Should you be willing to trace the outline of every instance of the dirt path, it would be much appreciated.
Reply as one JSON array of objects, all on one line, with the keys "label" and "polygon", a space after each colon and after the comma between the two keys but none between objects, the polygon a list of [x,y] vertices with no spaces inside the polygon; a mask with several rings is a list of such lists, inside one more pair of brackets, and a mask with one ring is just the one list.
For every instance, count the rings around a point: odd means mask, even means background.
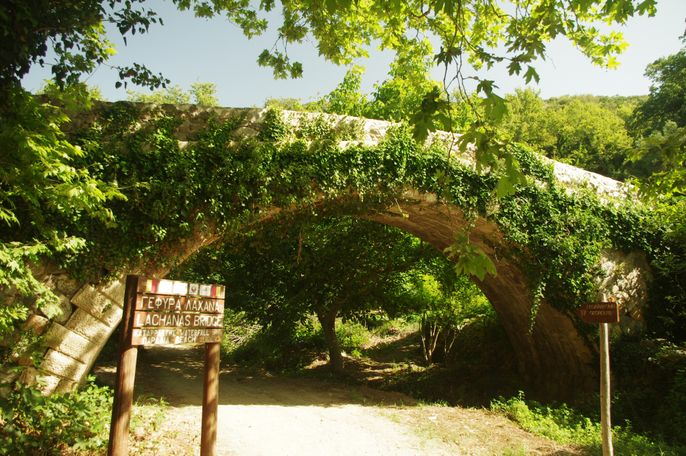
[{"label": "dirt path", "polygon": [[[407,396],[360,387],[303,378],[272,377],[266,374],[250,375],[244,371],[224,368],[221,372],[217,448],[219,455],[255,456],[260,455],[390,455],[489,455],[516,454],[567,455],[576,453],[522,431],[505,418],[482,410],[453,407],[420,406]],[[132,429],[133,438],[138,441],[155,440],[154,448],[145,448],[150,445],[135,444],[140,454],[191,455],[199,453],[203,365],[203,351],[196,349],[168,348],[140,350],[136,381],[136,393],[165,398],[170,403],[156,435],[147,435],[139,429]],[[113,365],[97,367],[96,372],[105,382],[113,382]]]}]

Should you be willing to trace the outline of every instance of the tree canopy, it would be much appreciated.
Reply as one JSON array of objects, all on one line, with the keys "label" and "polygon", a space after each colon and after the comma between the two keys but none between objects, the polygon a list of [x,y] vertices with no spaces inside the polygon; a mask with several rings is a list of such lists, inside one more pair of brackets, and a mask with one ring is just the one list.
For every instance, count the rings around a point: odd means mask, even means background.
[{"label": "tree canopy", "polygon": [[[259,4],[242,0],[174,0],[175,5],[202,18],[219,16],[238,26],[248,38],[265,33],[270,25],[277,27],[275,46],[257,56],[259,64],[271,67],[276,77],[300,77],[303,71],[302,63],[290,59],[287,45],[313,39],[321,56],[337,64],[350,64],[355,58],[366,57],[372,44],[394,51],[399,61],[414,53],[424,54],[445,67],[444,87],[446,96],[453,90],[465,97],[472,90],[466,86],[467,77],[475,79],[476,91],[484,95],[491,114],[498,117],[502,100],[494,92],[497,82],[469,71],[467,64],[479,71],[503,64],[511,74],[521,75],[527,82],[540,79],[536,70],[537,62],[546,58],[547,42],[564,35],[595,64],[616,66],[616,56],[625,46],[620,32],[601,32],[596,24],[600,22],[622,24],[635,15],[654,14],[657,0],[572,0],[563,3],[544,0],[517,0],[511,1],[477,0],[416,2],[412,0],[378,1],[370,0],[328,0],[324,2],[308,0],[262,0]],[[60,84],[76,82],[81,75],[106,62],[114,50],[104,31],[104,23],[112,23],[125,40],[163,22],[153,6],[143,0],[83,0],[26,2],[12,0],[4,4],[0,24],[2,73],[0,77],[0,87],[18,81],[35,64],[50,65],[56,82]],[[122,80],[155,87],[166,84],[167,80],[147,69],[142,63],[116,68]],[[427,96],[423,109],[432,115],[443,108],[434,95]],[[49,47],[53,49],[56,57],[54,62],[46,62]],[[436,50],[429,44],[432,40],[439,44]]]},{"label": "tree canopy", "polygon": [[686,49],[682,49],[675,54],[656,60],[646,68],[645,74],[652,82],[648,99],[637,108],[631,120],[631,129],[635,135],[641,134],[646,135],[656,131],[660,131],[666,126],[667,122],[672,122],[679,127],[686,126]]},{"label": "tree canopy", "polygon": [[335,330],[336,319],[341,316],[350,318],[387,307],[400,282],[399,273],[414,268],[428,250],[436,250],[420,243],[401,231],[371,222],[346,217],[340,218],[306,217],[302,219],[277,220],[227,242],[218,252],[211,247],[184,266],[182,274],[204,278],[209,274],[221,283],[231,284],[228,297],[234,310],[244,311],[265,326],[281,332],[293,331],[297,323],[306,320],[309,315],[316,315],[321,325],[330,355],[330,363],[335,370],[342,367],[341,351]]},{"label": "tree canopy", "polygon": [[534,90],[519,90],[506,97],[509,109],[502,125],[503,132],[516,142],[523,142],[539,148],[548,157],[569,163],[575,166],[621,180],[628,178],[630,173],[626,162],[631,154],[633,141],[625,125],[626,112],[631,112],[638,103],[639,97],[613,97],[614,102],[610,103],[605,98],[586,96],[562,97],[543,101]]},{"label": "tree canopy", "polygon": [[644,189],[651,194],[673,194],[681,198],[686,197],[686,48],[673,55],[655,61],[646,68],[646,75],[652,82],[649,96],[635,111],[629,122],[631,132],[638,140],[638,147],[633,157],[642,169],[642,177],[648,177]]},{"label": "tree canopy", "polygon": [[128,90],[128,99],[135,102],[163,104],[163,103],[176,104],[187,104],[192,103],[201,106],[217,106],[218,102],[216,95],[216,87],[215,83],[198,82],[192,83],[189,91],[184,91],[180,86],[175,85],[156,90],[150,93],[144,93]]}]

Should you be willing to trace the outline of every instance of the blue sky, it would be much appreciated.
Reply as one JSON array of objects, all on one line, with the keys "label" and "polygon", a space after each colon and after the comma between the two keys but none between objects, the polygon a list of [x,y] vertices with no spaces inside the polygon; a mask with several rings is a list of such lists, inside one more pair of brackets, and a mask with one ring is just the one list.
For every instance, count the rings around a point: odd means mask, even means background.
[{"label": "blue sky", "polygon": [[[111,38],[119,52],[111,61],[111,65],[123,65],[141,61],[155,72],[161,72],[175,83],[187,89],[192,82],[212,82],[216,84],[220,104],[224,106],[262,106],[266,98],[293,97],[310,100],[327,93],[341,81],[346,69],[329,63],[319,57],[313,44],[289,47],[289,55],[304,63],[304,77],[296,80],[274,80],[270,69],[258,67],[256,58],[264,48],[271,48],[276,37],[272,32],[248,41],[236,27],[220,19],[208,20],[195,18],[190,12],[178,12],[170,3],[157,0],[150,2],[163,18],[165,26],[152,26],[148,34],[131,36],[126,47],[113,32]],[[658,58],[674,53],[682,47],[680,39],[686,28],[686,0],[659,0],[657,16],[634,18],[621,28],[630,47],[620,56],[621,65],[616,71],[596,67],[564,40],[556,40],[549,47],[547,61],[537,65],[541,79],[539,85],[532,85],[545,98],[569,94],[619,95],[647,94],[651,83],[643,75],[646,65]],[[104,66],[88,77],[87,82],[100,88],[105,98],[111,100],[126,99],[126,90],[113,88],[117,78],[116,72]],[[376,81],[383,80],[392,56],[388,53],[374,52],[370,59],[358,62],[367,68],[363,89],[370,91]],[[509,93],[525,85],[523,79],[510,77],[504,69],[496,69],[487,77],[495,80],[501,93]],[[24,87],[35,91],[49,75],[49,70],[36,68],[24,79]]]}]

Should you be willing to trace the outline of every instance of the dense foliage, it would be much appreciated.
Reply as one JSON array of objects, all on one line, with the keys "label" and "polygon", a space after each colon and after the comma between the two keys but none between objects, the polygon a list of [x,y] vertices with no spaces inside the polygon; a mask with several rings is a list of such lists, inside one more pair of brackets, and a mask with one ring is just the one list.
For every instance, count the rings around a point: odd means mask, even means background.
[{"label": "dense foliage", "polygon": [[364,317],[366,311],[382,309],[392,295],[392,290],[398,287],[398,273],[411,267],[421,259],[422,250],[428,246],[415,246],[410,236],[399,231],[368,222],[349,218],[331,219],[315,218],[277,220],[237,239],[227,242],[219,252],[208,251],[196,256],[185,268],[188,276],[205,280],[210,277],[220,283],[231,284],[227,293],[233,309],[242,311],[275,333],[290,334],[311,315],[317,316],[328,348],[332,367],[338,371],[342,368],[341,348],[336,333],[336,320],[340,317],[348,318]]},{"label": "dense foliage", "polygon": [[[336,144],[341,139],[354,139],[354,124],[347,129],[336,129],[317,116],[296,130],[290,130],[275,111],[270,114],[259,136],[245,139],[235,133],[241,122],[240,116],[221,123],[209,121],[207,130],[198,134],[194,141],[182,149],[173,135],[180,121],[160,108],[144,114],[134,105],[118,104],[99,107],[95,122],[72,132],[72,139],[85,152],[76,164],[100,182],[116,182],[126,200],[118,199],[104,204],[114,215],[117,224],[106,224],[84,217],[78,219],[44,213],[47,222],[89,241],[77,262],[67,260],[85,276],[94,280],[103,271],[116,272],[126,265],[149,259],[159,262],[159,249],[191,234],[199,225],[208,224],[225,233],[258,216],[261,208],[273,206],[307,208],[321,200],[333,202],[332,211],[342,214],[388,205],[406,186],[436,194],[474,216],[486,217],[498,223],[514,246],[513,252],[530,275],[531,288],[561,308],[570,310],[589,297],[593,289],[594,266],[603,247],[646,248],[650,228],[638,209],[601,203],[591,193],[579,192],[569,194],[554,183],[549,169],[523,148],[512,148],[510,153],[518,158],[529,183],[518,185],[516,194],[493,203],[499,176],[480,172],[448,161],[444,151],[437,147],[425,149],[415,144],[407,130],[399,128],[377,147],[353,145],[341,150]],[[478,252],[458,252],[458,266],[485,275],[490,269]]]},{"label": "dense foliage", "polygon": [[57,455],[70,448],[78,451],[102,449],[106,445],[109,427],[109,420],[113,394],[109,388],[95,385],[91,381],[78,392],[45,396],[38,389],[24,385],[19,385],[6,397],[0,398],[0,455]]},{"label": "dense foliage", "polygon": [[[526,430],[564,444],[569,444],[581,447],[593,454],[598,454],[602,453],[601,436],[601,425],[596,416],[593,420],[564,404],[552,407],[543,405],[534,401],[526,401],[521,391],[519,396],[507,400],[501,399],[495,400],[491,405],[492,410],[503,413],[516,422]],[[685,447],[677,445],[670,445],[660,441],[654,441],[633,431],[630,422],[625,424],[612,427],[614,450],[619,454],[628,454],[640,456],[647,456],[656,454],[667,455],[682,455]]]},{"label": "dense foliage", "polygon": [[[27,308],[21,301],[27,297],[49,316],[54,312],[51,307],[58,300],[31,270],[31,264],[50,257],[71,255],[84,246],[85,240],[66,228],[63,221],[92,220],[96,223],[111,223],[112,211],[104,206],[105,201],[123,196],[115,186],[96,179],[82,167],[76,166],[76,161],[84,158],[84,151],[68,141],[61,128],[70,121],[63,110],[55,106],[41,102],[23,91],[13,91],[0,108],[0,142],[3,146],[0,171],[0,297],[0,336],[4,338],[17,322],[22,322],[27,317]],[[79,97],[84,94],[75,89],[67,97]]]},{"label": "dense foliage", "polygon": [[[128,200],[109,204],[118,221],[116,226],[82,224],[73,228],[93,241],[89,253],[78,263],[85,271],[116,270],[124,259],[154,258],[161,245],[186,236],[194,229],[193,220],[217,223],[226,230],[259,214],[259,209],[270,205],[307,208],[324,196],[342,213],[386,205],[405,185],[436,194],[471,213],[496,220],[517,247],[517,252],[546,297],[561,293],[554,301],[561,307],[571,309],[592,291],[593,265],[603,247],[613,246],[628,248],[644,247],[648,228],[637,210],[619,205],[604,205],[589,193],[579,192],[569,195],[555,185],[548,170],[524,149],[513,149],[532,179],[546,181],[545,187],[533,183],[520,186],[517,195],[500,200],[494,212],[493,200],[497,177],[447,163],[445,153],[438,149],[421,149],[402,128],[393,133],[378,147],[351,146],[342,150],[335,146],[337,139],[352,133],[337,131],[320,118],[291,132],[274,113],[257,138],[235,141],[234,131],[240,123],[240,118],[213,125],[182,150],[172,136],[178,121],[161,113],[138,128],[140,115],[132,105],[115,105],[106,108],[96,127],[87,130],[81,140],[90,155],[91,172],[101,180],[117,180]],[[352,191],[364,197],[364,202],[346,201]],[[608,227],[622,226],[622,236]],[[556,282],[549,282],[543,275],[552,273]],[[214,168],[200,165],[213,162]]]},{"label": "dense foliage", "polygon": [[[454,81],[457,92],[467,96],[464,81],[467,76],[478,80],[477,91],[482,92],[490,105],[499,105],[502,99],[493,93],[494,82],[476,74],[464,75],[463,63],[469,62],[477,70],[505,64],[509,73],[521,75],[527,82],[540,79],[535,68],[538,59],[545,59],[548,42],[558,37],[566,37],[595,64],[616,66],[616,56],[625,46],[620,32],[601,33],[594,25],[598,20],[621,25],[634,15],[652,15],[655,11],[656,0],[622,0],[610,2],[573,0],[565,4],[543,1],[517,0],[508,5],[486,0],[451,1],[433,0],[425,3],[330,0],[325,3],[299,0],[265,1],[256,4],[245,1],[222,1],[174,0],[178,9],[191,11],[199,18],[221,16],[239,27],[247,38],[265,33],[271,25],[277,26],[277,45],[259,54],[258,63],[272,68],[276,77],[298,77],[303,73],[302,63],[289,59],[288,44],[304,42],[308,36],[313,38],[321,56],[335,63],[344,64],[367,55],[372,43],[396,53],[400,61],[407,50],[432,56],[435,61],[445,66],[445,91]],[[163,25],[162,17],[143,0],[71,0],[57,3],[45,1],[26,3],[12,0],[4,5],[0,30],[3,45],[0,51],[3,72],[0,76],[0,88],[15,84],[34,64],[51,65],[55,81],[60,85],[77,82],[81,75],[108,61],[114,50],[104,31],[104,23],[112,23],[125,41],[135,33],[144,34],[153,25]],[[155,75],[142,64],[136,63],[128,67],[116,67],[122,80],[157,88],[168,82],[163,76]],[[443,109],[443,105],[434,103],[439,95],[431,90],[423,94],[427,103],[422,109],[429,118]],[[431,38],[439,40],[440,49],[435,53],[429,44]],[[55,62],[46,62],[49,47],[55,52]]]},{"label": "dense foliage", "polygon": [[651,200],[663,222],[665,246],[654,259],[653,265],[657,273],[656,289],[662,299],[651,306],[651,317],[660,335],[664,335],[673,340],[682,341],[686,340],[686,256],[686,120],[684,113],[686,102],[686,66],[685,49],[678,53],[658,60],[648,67],[646,74],[653,82],[648,98],[636,110],[631,120],[631,130],[637,139],[637,148],[632,158],[639,172],[641,191]]},{"label": "dense foliage", "polygon": [[128,92],[128,100],[141,103],[172,104],[188,104],[192,103],[201,106],[217,106],[218,102],[216,96],[216,85],[212,83],[195,82],[197,83],[192,83],[189,91],[184,91],[179,85],[170,86],[156,90],[150,93],[142,93],[130,90]]},{"label": "dense foliage", "polygon": [[536,92],[529,89],[517,91],[507,97],[508,111],[502,126],[504,131],[513,141],[525,143],[537,148],[551,158],[572,164],[581,168],[624,181],[632,174],[627,162],[632,153],[633,142],[625,124],[627,118],[641,101],[641,97],[596,97],[586,96],[562,97],[543,101]]},{"label": "dense foliage", "polygon": [[677,53],[657,60],[647,67],[645,74],[653,83],[647,100],[638,107],[631,118],[631,129],[635,134],[644,135],[663,130],[669,121],[679,126],[686,126],[686,107],[684,101],[686,97],[686,48]]},{"label": "dense foliage", "polygon": [[432,258],[427,267],[415,269],[406,273],[401,288],[396,294],[393,305],[385,310],[392,315],[413,316],[420,321],[419,330],[423,356],[428,363],[447,362],[454,356],[455,347],[459,334],[465,327],[490,316],[493,311],[487,299],[466,275],[456,275],[445,258],[442,262],[437,258]]},{"label": "dense foliage", "polygon": [[[160,19],[154,11],[137,4],[144,2],[113,0],[72,0],[56,2],[45,0],[26,2],[19,0],[11,0],[3,3],[0,19],[0,35],[2,44],[0,50],[0,102],[4,103],[7,95],[29,71],[33,64],[50,65],[55,83],[61,87],[79,82],[83,74],[91,72],[100,65],[108,61],[115,52],[111,42],[106,37],[104,23],[112,23],[126,40],[127,36],[146,32],[152,24],[161,23]],[[122,80],[155,87],[166,84],[167,80],[160,75],[155,75],[142,64],[134,64],[126,67],[114,67]],[[55,61],[46,61],[49,48],[54,52]]]},{"label": "dense foliage", "polygon": [[[479,69],[507,62],[509,73],[523,74],[526,80],[537,79],[534,61],[545,56],[546,42],[558,36],[566,36],[596,63],[611,65],[623,42],[618,33],[604,35],[591,25],[599,19],[621,24],[633,15],[654,14],[654,0],[613,2],[575,1],[562,5],[543,1],[515,3],[516,15],[489,1],[475,0],[460,3],[433,1],[421,6],[410,2],[355,2],[335,0],[324,3],[281,1],[278,47],[260,54],[258,62],[273,67],[276,76],[299,76],[303,67],[289,59],[285,45],[313,36],[323,57],[342,64],[365,54],[372,41],[398,53],[388,82],[378,86],[374,115],[392,118],[411,118],[419,137],[435,127],[454,128],[454,112],[444,98],[450,94],[449,84],[440,87],[426,80],[426,68],[432,59],[446,66],[446,81],[457,80],[457,92],[467,101],[461,64],[466,60]],[[2,260],[5,273],[0,286],[27,295],[41,295],[40,306],[56,299],[43,289],[27,266],[40,256],[68,255],[84,244],[81,225],[75,231],[65,228],[75,225],[73,211],[88,212],[97,217],[108,216],[102,205],[106,199],[122,195],[116,190],[117,172],[101,173],[87,162],[79,159],[80,150],[62,138],[57,121],[46,118],[45,106],[38,107],[20,87],[19,82],[34,64],[51,66],[57,87],[78,83],[80,77],[107,61],[114,51],[104,32],[103,23],[111,23],[126,40],[136,33],[143,34],[152,26],[163,25],[158,13],[144,1],[77,0],[62,2],[4,2],[0,23],[2,73],[0,77],[0,109],[6,134],[8,157],[15,157],[25,145],[35,150],[25,158],[43,154],[45,159],[31,160],[33,172],[20,178],[13,176],[14,162],[3,157],[4,169],[0,215],[6,232],[2,238]],[[265,32],[269,22],[263,14],[275,11],[277,2],[267,1],[256,5],[246,2],[176,0],[177,8],[192,11],[198,17],[222,16],[239,26],[247,37]],[[494,81],[482,79],[476,89],[484,96],[483,108],[464,140],[477,142],[477,159],[496,167],[507,148],[495,147],[488,122],[500,120],[504,112],[502,99],[494,93]],[[150,87],[166,86],[167,80],[138,63],[117,69],[121,84],[127,81]],[[46,205],[52,205],[51,221],[61,228],[34,238],[26,232],[47,226],[43,220]],[[25,311],[8,305],[4,311],[8,325],[23,318]],[[31,206],[15,220],[15,208],[21,200]],[[437,36],[441,44],[439,52],[433,52],[428,37]],[[511,155],[504,160],[507,173],[517,172]],[[47,61],[48,49],[54,50],[55,62]],[[206,90],[197,99],[212,102]],[[79,225],[98,223],[79,219]],[[12,232],[20,225],[21,235]],[[165,237],[159,231],[153,238]]]},{"label": "dense foliage", "polygon": [[[493,125],[501,120],[505,111],[504,99],[496,93],[497,84],[486,75],[495,66],[505,66],[510,74],[520,75],[526,82],[538,81],[537,61],[546,58],[547,43],[556,38],[565,37],[595,64],[611,67],[616,66],[616,56],[625,46],[621,33],[613,31],[603,33],[594,25],[598,22],[622,24],[635,15],[653,15],[657,0],[572,0],[567,3],[525,0],[501,3],[487,0],[411,2],[329,0],[323,3],[316,1],[263,1],[257,4],[246,1],[224,1],[174,0],[178,9],[191,11],[200,19],[221,16],[239,27],[247,38],[265,33],[271,25],[277,26],[276,45],[271,49],[265,49],[258,57],[259,64],[273,68],[275,77],[299,77],[303,73],[302,63],[290,59],[287,45],[313,38],[321,56],[337,64],[348,64],[357,58],[366,56],[373,43],[394,53],[396,58],[393,80],[408,59],[430,61],[444,66],[443,83],[439,86],[428,81],[425,74],[409,75],[411,104],[398,104],[393,83],[378,88],[381,115],[405,115],[401,111],[411,109],[416,138],[424,138],[431,129],[456,127],[450,97],[470,103],[472,98],[465,81],[474,81],[482,108],[462,138],[461,144],[477,143],[477,160],[495,168],[503,160],[509,173],[517,172],[512,160],[501,146]],[[78,82],[80,77],[108,61],[114,50],[104,31],[104,23],[112,24],[125,41],[133,35],[146,33],[152,25],[163,25],[162,17],[143,0],[71,0],[62,2],[11,2],[4,4],[0,24],[2,73],[0,77],[0,100],[19,86],[19,82],[34,64],[51,66],[55,83],[61,86]],[[140,62],[126,67],[113,67],[120,74],[116,86],[130,82],[152,88],[164,86],[169,82],[164,76],[154,74]],[[45,61],[51,47],[55,62]],[[477,71],[466,75],[466,62]],[[431,40],[439,44],[437,52],[432,49]]]}]

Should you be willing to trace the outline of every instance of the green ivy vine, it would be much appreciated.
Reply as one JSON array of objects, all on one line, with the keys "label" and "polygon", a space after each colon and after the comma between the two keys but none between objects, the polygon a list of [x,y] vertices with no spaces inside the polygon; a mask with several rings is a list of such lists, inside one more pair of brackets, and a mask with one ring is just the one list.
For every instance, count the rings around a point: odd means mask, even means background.
[{"label": "green ivy vine", "polygon": [[[244,134],[240,128],[245,122],[240,113],[226,120],[210,117],[205,128],[182,146],[174,136],[182,121],[162,108],[156,110],[129,103],[101,104],[91,121],[70,134],[85,151],[83,162],[97,179],[115,183],[127,199],[109,201],[115,224],[80,222],[72,227],[89,242],[87,250],[69,262],[71,270],[90,281],[141,261],[163,261],[160,247],[186,238],[197,224],[214,222],[223,236],[259,218],[262,212],[272,207],[309,211],[326,210],[336,214],[363,213],[388,206],[406,188],[429,192],[469,213],[496,222],[512,246],[511,253],[527,274],[535,306],[542,297],[556,307],[569,312],[592,297],[601,251],[607,248],[652,251],[657,231],[646,210],[620,201],[602,202],[590,188],[569,192],[554,181],[551,167],[522,145],[511,148],[526,179],[516,184],[512,195],[496,198],[499,176],[475,170],[450,159],[441,146],[420,147],[408,127],[394,127],[379,145],[371,147],[353,141],[359,135],[359,124],[340,129],[322,116],[302,122],[298,128],[289,126],[277,110],[267,111],[257,135]],[[349,141],[346,148],[338,147],[341,140]]]}]

